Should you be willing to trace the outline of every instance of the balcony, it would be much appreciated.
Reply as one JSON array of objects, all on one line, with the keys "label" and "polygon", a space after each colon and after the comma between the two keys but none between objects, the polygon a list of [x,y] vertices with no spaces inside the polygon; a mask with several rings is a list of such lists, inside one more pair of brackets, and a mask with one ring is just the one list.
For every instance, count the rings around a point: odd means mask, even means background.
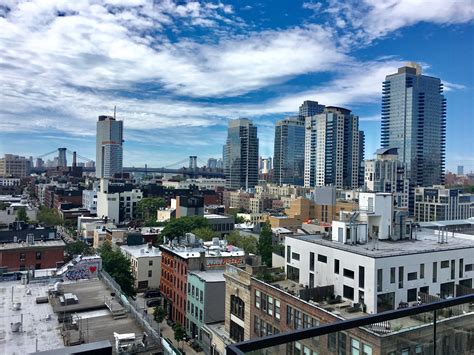
[{"label": "balcony", "polygon": [[233,344],[227,347],[227,354],[323,354],[327,353],[370,354],[474,354],[474,339],[471,335],[474,331],[474,293],[463,296],[421,305],[394,310],[363,317],[354,318],[314,327],[274,335]]}]

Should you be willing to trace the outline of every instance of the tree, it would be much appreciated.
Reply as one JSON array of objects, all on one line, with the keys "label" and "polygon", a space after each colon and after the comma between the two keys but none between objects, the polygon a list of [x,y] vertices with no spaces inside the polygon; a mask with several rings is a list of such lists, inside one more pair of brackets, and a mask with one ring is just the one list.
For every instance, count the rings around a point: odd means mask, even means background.
[{"label": "tree", "polygon": [[105,242],[99,249],[100,255],[102,258],[102,265],[104,270],[116,281],[123,291],[127,296],[131,296],[136,294],[134,287],[134,278],[131,271],[131,265],[130,260],[123,255],[121,251],[117,250],[113,250],[109,243]]},{"label": "tree", "polygon": [[199,216],[192,216],[188,217],[183,217],[176,219],[171,220],[164,228],[161,233],[161,236],[170,240],[178,239],[178,240],[186,234],[191,232],[196,229],[210,227],[210,225],[207,219],[203,217]]},{"label": "tree", "polygon": [[137,203],[137,210],[140,217],[146,221],[151,220],[156,220],[157,214],[157,210],[166,206],[166,201],[162,198],[144,198]]},{"label": "tree", "polygon": [[42,207],[38,213],[37,218],[39,223],[40,223],[46,226],[55,226],[60,225],[62,224],[62,220],[57,211],[57,210],[49,208],[43,207]]},{"label": "tree", "polygon": [[231,231],[227,238],[227,243],[243,249],[246,253],[252,254],[256,254],[257,252],[257,246],[258,242],[257,241],[253,236],[247,235],[241,235],[238,231],[235,230]]},{"label": "tree", "polygon": [[153,313],[154,319],[156,322],[160,324],[162,322],[163,322],[166,316],[166,311],[160,306],[156,306],[154,309]]},{"label": "tree", "polygon": [[272,233],[270,224],[267,221],[262,227],[258,243],[258,254],[261,255],[263,263],[270,267],[272,266],[272,260],[273,240]]},{"label": "tree", "polygon": [[173,327],[174,335],[175,340],[179,343],[183,340],[186,334],[184,329],[180,323],[176,323]]},{"label": "tree", "polygon": [[26,212],[26,208],[24,207],[20,207],[17,212],[16,217],[16,218],[18,221],[22,221],[26,223],[28,223],[29,220]]},{"label": "tree", "polygon": [[66,259],[65,261],[67,262],[72,259],[75,255],[90,255],[92,254],[92,250],[89,245],[88,246],[85,242],[78,240],[77,241],[70,243],[66,244],[65,251],[66,255]]},{"label": "tree", "polygon": [[0,210],[6,210],[8,206],[9,205],[3,202],[0,202]]},{"label": "tree", "polygon": [[213,238],[217,236],[216,232],[209,227],[201,227],[193,230],[192,229],[192,233],[196,235],[199,238],[204,240],[205,241],[211,241],[212,239]]}]

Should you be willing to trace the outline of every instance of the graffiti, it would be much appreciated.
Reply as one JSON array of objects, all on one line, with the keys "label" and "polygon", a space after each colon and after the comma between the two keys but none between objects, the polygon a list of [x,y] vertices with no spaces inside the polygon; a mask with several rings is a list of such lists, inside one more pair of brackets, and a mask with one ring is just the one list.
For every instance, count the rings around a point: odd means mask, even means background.
[{"label": "graffiti", "polygon": [[86,263],[79,263],[65,273],[65,275],[66,279],[76,281],[74,280],[84,279],[88,279],[92,278],[97,277],[98,264],[96,263],[92,264]]}]

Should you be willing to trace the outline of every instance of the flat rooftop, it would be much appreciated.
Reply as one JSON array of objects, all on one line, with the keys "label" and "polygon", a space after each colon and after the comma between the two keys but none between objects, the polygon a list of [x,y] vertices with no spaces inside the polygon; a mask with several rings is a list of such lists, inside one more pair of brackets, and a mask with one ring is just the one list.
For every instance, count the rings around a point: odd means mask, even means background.
[{"label": "flat rooftop", "polygon": [[[19,280],[10,282],[0,282],[0,354],[21,354],[34,353],[36,350],[41,351],[59,348],[63,346],[63,342],[60,334],[58,320],[49,303],[40,304],[36,304],[36,298],[47,296],[48,289],[51,285],[47,283],[34,283],[26,285],[22,285]],[[21,332],[12,332],[11,323],[20,322],[23,314],[23,328]],[[13,302],[21,302],[21,310],[12,310],[12,289],[13,291]],[[27,290],[30,290],[31,294],[27,295]]]},{"label": "flat rooftop", "polygon": [[224,273],[225,270],[213,270],[211,271],[190,271],[189,273],[197,276],[203,280],[207,282],[225,282]]},{"label": "flat rooftop", "polygon": [[195,258],[199,258],[201,253],[205,253],[205,257],[229,257],[244,256],[245,254],[244,250],[238,248],[230,245],[226,247],[220,246],[213,246],[212,242],[208,242],[202,247],[176,246],[160,245],[160,249],[161,248],[179,256],[184,259]]},{"label": "flat rooftop", "polygon": [[204,214],[204,218],[211,219],[227,219],[232,217],[229,216],[222,215],[216,214]]},{"label": "flat rooftop", "polygon": [[448,232],[448,242],[442,244],[438,243],[438,232],[433,230],[423,229],[417,232],[416,239],[392,241],[390,240],[379,240],[376,244],[376,249],[372,249],[373,247],[372,240],[365,244],[357,244],[353,245],[336,242],[326,238],[322,234],[302,235],[296,235],[286,236],[286,238],[291,238],[300,240],[353,253],[374,258],[379,258],[396,256],[401,255],[437,252],[470,248],[474,248],[474,238],[468,235]]},{"label": "flat rooftop", "polygon": [[153,257],[157,257],[161,256],[161,252],[159,248],[153,247],[149,248],[147,244],[141,244],[143,245],[138,245],[130,246],[124,245],[120,246],[121,249],[136,258]]},{"label": "flat rooftop", "polygon": [[54,240],[38,241],[34,241],[34,244],[29,244],[25,242],[17,243],[19,242],[4,243],[0,243],[0,251],[5,250],[12,250],[21,249],[36,248],[34,249],[43,248],[58,247],[62,246],[65,247],[65,242],[60,239],[56,239]]}]

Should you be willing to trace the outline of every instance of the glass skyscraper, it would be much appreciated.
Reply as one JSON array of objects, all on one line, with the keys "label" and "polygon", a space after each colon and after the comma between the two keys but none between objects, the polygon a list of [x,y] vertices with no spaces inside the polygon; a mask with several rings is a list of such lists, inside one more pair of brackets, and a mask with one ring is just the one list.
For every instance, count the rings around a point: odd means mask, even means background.
[{"label": "glass skyscraper", "polygon": [[411,186],[429,186],[444,183],[445,151],[446,119],[446,100],[443,95],[443,85],[439,78],[422,75],[421,67],[415,63],[410,63],[398,69],[398,73],[387,76],[383,84],[382,109],[382,121],[381,144],[383,148],[398,148],[399,160],[406,164]]},{"label": "glass skyscraper", "polygon": [[230,120],[228,126],[228,135],[226,143],[223,153],[224,159],[224,168],[226,176],[226,188],[233,189],[247,189],[254,188],[258,183],[259,141],[257,137],[257,127],[253,125],[252,121],[246,118]]},{"label": "glass skyscraper", "polygon": [[97,123],[96,140],[96,178],[109,178],[114,176],[114,174],[122,174],[123,154],[123,121],[119,121],[111,116],[100,116]]},{"label": "glass skyscraper", "polygon": [[303,185],[304,181],[304,152],[305,130],[305,123],[297,117],[289,117],[277,122],[275,128],[274,152],[273,167],[273,176],[274,182],[280,185],[285,184]]}]

